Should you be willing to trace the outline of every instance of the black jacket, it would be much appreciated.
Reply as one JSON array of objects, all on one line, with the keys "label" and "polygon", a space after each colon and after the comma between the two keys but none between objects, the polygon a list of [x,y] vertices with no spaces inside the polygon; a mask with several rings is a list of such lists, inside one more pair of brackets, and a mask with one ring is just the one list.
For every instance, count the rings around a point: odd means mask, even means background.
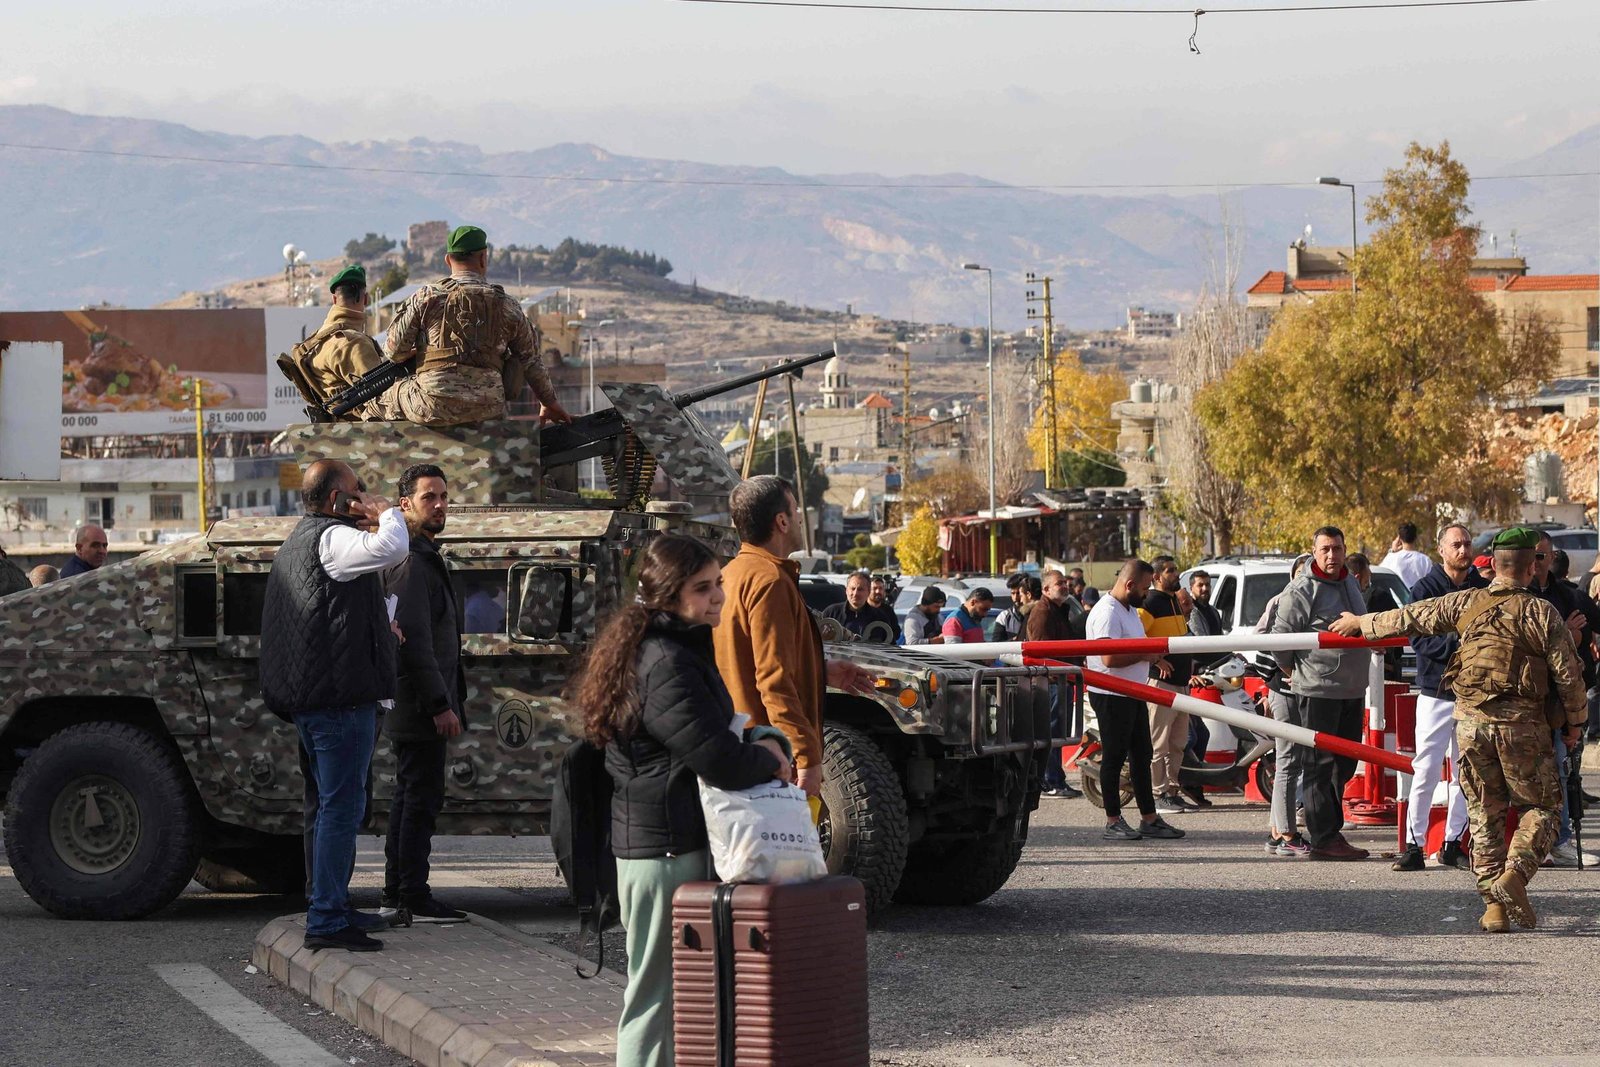
[{"label": "black jacket", "polygon": [[1591,647],[1595,633],[1600,630],[1600,607],[1574,585],[1551,577],[1545,587],[1530,586],[1533,592],[1550,603],[1556,610],[1564,622],[1576,610],[1584,615],[1584,625],[1577,641],[1577,651],[1584,665],[1583,678],[1586,687],[1593,687],[1596,682],[1596,662]]},{"label": "black jacket", "polygon": [[344,582],[332,579],[320,563],[321,534],[332,525],[353,525],[353,521],[325,515],[306,515],[279,548],[269,575],[262,616],[259,673],[265,703],[276,714],[289,720],[299,711],[340,709],[393,698],[396,685],[396,642],[389,628],[382,581],[375,571]]},{"label": "black jacket", "polygon": [[858,611],[850,607],[848,600],[830,605],[821,612],[822,617],[840,622],[848,632],[875,643],[892,644],[900,637],[900,626],[891,607],[875,607],[867,603]]},{"label": "black jacket", "polygon": [[384,573],[385,590],[398,598],[396,619],[404,638],[398,649],[399,672],[394,709],[385,718],[385,733],[396,741],[425,741],[438,739],[432,716],[453,709],[465,727],[466,680],[460,657],[462,619],[446,566],[434,543],[422,534],[412,534],[408,558]]},{"label": "black jacket", "polygon": [[612,800],[612,851],[618,859],[642,859],[684,854],[707,847],[707,836],[699,798],[697,777],[718,788],[742,790],[772,779],[780,767],[769,751],[747,743],[730,729],[734,713],[733,702],[716,668],[710,626],[687,624],[666,612],[654,614],[637,655],[637,694],[643,705],[638,727],[632,737],[615,739],[606,746],[606,766],[615,784]]},{"label": "black jacket", "polygon": [[[1442,700],[1454,700],[1452,691],[1442,687],[1442,677],[1459,645],[1459,635],[1452,633],[1444,635],[1411,638],[1411,643],[1416,659],[1416,686],[1425,695]],[[1440,565],[1435,562],[1429,571],[1410,590],[1413,603],[1465,589],[1485,588],[1490,583],[1478,573],[1477,568],[1469,568],[1464,584],[1456,586]]]}]

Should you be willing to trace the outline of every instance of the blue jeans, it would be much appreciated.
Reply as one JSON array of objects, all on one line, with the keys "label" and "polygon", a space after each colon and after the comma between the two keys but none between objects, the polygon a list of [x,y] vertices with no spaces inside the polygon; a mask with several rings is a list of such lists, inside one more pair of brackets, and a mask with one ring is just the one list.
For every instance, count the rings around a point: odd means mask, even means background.
[{"label": "blue jeans", "polygon": [[318,796],[310,877],[312,888],[305,927],[309,937],[335,933],[349,925],[349,886],[356,849],[356,840],[366,807],[366,782],[373,751],[378,708],[375,703],[336,709],[320,709],[295,713],[295,725],[310,758]]},{"label": "blue jeans", "polygon": [[[1063,716],[1072,714],[1071,709],[1062,708],[1062,688],[1052,684],[1049,688],[1049,730],[1052,737],[1061,735],[1064,725],[1070,730],[1072,723],[1064,723]],[[1051,748],[1046,755],[1046,762],[1043,777],[1043,788],[1048,790],[1061,788],[1067,784],[1061,758],[1063,749]]]}]

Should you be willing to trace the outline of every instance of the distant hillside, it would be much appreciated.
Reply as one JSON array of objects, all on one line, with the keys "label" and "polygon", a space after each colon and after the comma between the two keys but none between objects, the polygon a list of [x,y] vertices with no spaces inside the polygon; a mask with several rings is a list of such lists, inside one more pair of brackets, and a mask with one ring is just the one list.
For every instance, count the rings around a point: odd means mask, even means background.
[{"label": "distant hillside", "polygon": [[[434,218],[483,224],[496,245],[553,246],[566,237],[652,251],[673,264],[673,278],[741,294],[910,319],[980,322],[986,312],[982,280],[959,265],[973,259],[995,268],[997,323],[1022,326],[1021,275],[1030,270],[1055,276],[1063,320],[1076,327],[1115,326],[1128,304],[1181,309],[1191,303],[1215,240],[1217,197],[1096,197],[1021,190],[958,174],[895,179],[866,175],[804,177],[779,170],[621,157],[589,144],[490,155],[471,145],[425,141],[325,144],[299,136],[247,138],[154,121],[83,116],[40,106],[0,107],[0,141],[178,157],[208,157],[284,164],[272,167],[0,149],[0,202],[9,206],[11,248],[28,249],[27,266],[0,274],[0,306],[23,309],[108,302],[137,305],[278,269],[280,247],[292,240],[319,260],[339,255],[346,240],[369,231],[402,235],[409,223]],[[1593,198],[1581,179],[1566,182],[1489,182],[1474,190],[1481,218],[1507,248],[1512,228],[1540,273],[1593,269]],[[1252,189],[1232,197],[1246,230],[1245,282],[1282,264],[1284,247],[1310,222],[1322,244],[1346,241],[1349,203],[1335,190]],[[1598,127],[1509,170],[1554,169],[1564,159],[1591,164]],[[317,171],[315,165],[339,165],[363,170]],[[590,179],[551,182],[545,174]]]}]

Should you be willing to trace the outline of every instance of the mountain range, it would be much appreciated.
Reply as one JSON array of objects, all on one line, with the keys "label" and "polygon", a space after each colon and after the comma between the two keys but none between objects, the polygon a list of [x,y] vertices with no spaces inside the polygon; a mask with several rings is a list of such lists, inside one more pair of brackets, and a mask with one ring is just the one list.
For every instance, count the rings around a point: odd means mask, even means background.
[{"label": "mountain range", "polygon": [[[528,151],[487,153],[469,144],[421,140],[325,144],[303,136],[243,137],[154,120],[91,116],[31,105],[0,107],[0,204],[5,204],[11,261],[0,275],[0,308],[40,309],[107,302],[140,307],[281,267],[280,248],[291,241],[318,258],[337,255],[347,240],[373,230],[401,237],[409,223],[430,219],[477,222],[497,244],[553,244],[566,236],[648,250],[672,260],[675,279],[750,296],[927,321],[982,322],[986,312],[983,280],[960,266],[975,260],[995,270],[997,325],[1014,328],[1024,322],[1023,273],[1053,275],[1058,319],[1081,329],[1119,325],[1128,304],[1182,311],[1192,304],[1219,246],[1223,195],[1081,194],[1012,187],[964,173],[893,178],[870,174],[802,175],[771,167],[718,165],[619,156],[591,144],[563,144]],[[1479,220],[1509,254],[1512,230],[1534,273],[1593,271],[1597,244],[1593,176],[1477,182],[1472,197]],[[1227,213],[1243,236],[1242,284],[1283,265],[1285,247],[1310,225],[1315,244],[1348,244],[1350,220],[1345,189],[1250,187],[1226,192]],[[1534,175],[1595,170],[1600,125],[1497,172]]]}]

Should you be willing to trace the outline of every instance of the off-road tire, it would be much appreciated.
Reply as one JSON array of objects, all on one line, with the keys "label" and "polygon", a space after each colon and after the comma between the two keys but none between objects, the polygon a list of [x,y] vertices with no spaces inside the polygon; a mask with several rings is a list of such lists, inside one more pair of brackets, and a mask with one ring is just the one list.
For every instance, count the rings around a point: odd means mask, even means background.
[{"label": "off-road tire", "polygon": [[824,763],[821,795],[824,807],[826,854],[829,873],[850,875],[864,883],[869,917],[890,905],[905,868],[909,839],[909,819],[902,785],[891,761],[864,731],[839,724],[824,724]]},{"label": "off-road tire", "polygon": [[[62,918],[116,920],[140,918],[162,908],[178,896],[196,870],[200,845],[200,803],[181,759],[165,740],[127,723],[93,722],[68,727],[44,741],[24,762],[8,793],[5,824],[7,858],[23,890],[46,910]],[[101,873],[88,873],[69,865],[52,833],[52,819],[67,811],[87,812],[87,806],[72,807],[74,785],[89,779],[109,784],[96,793],[95,816],[103,826],[121,831],[112,842],[97,840],[90,844],[114,857],[126,848],[127,855]],[[77,824],[80,839],[89,816],[76,820],[68,814],[55,829],[64,836]]]},{"label": "off-road tire", "polygon": [[1005,885],[1017,866],[1027,837],[1028,814],[1022,813],[988,836],[935,849],[930,847],[913,847],[895,901],[901,905],[964,906],[976,904],[990,897]]},{"label": "off-road tire", "polygon": [[213,892],[222,893],[299,896],[304,894],[305,872],[302,837],[271,836],[254,846],[233,846],[208,850],[201,857],[193,880]]}]

